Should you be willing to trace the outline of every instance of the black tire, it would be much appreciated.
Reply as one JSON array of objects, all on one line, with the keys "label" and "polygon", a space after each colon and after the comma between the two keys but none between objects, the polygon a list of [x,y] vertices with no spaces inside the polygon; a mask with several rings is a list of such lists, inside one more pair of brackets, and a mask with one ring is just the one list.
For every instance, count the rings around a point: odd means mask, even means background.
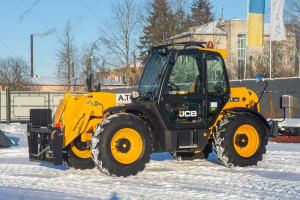
[{"label": "black tire", "polygon": [[[66,160],[68,167],[78,169],[84,170],[87,169],[93,169],[95,166],[95,164],[91,157],[86,158],[82,158],[76,155],[73,151],[71,147],[69,147],[68,150],[67,158]],[[79,142],[80,144],[80,137],[77,137],[74,142],[78,144]]]},{"label": "black tire", "polygon": [[[146,123],[135,115],[124,113],[120,113],[118,114],[114,114],[103,120],[101,124],[97,126],[96,130],[92,138],[92,157],[96,165],[100,171],[108,175],[118,176],[122,176],[124,177],[136,174],[144,169],[146,164],[150,161],[150,157],[152,150],[153,143],[150,131]],[[128,136],[122,137],[122,133],[126,134],[128,129]],[[132,137],[140,138],[140,140],[129,139]],[[125,156],[123,161],[118,155]],[[128,145],[123,146],[126,141]],[[120,137],[120,139],[114,139]]]},{"label": "black tire", "polygon": [[[219,124],[218,124],[214,133],[214,142],[215,152],[218,158],[225,166],[230,167],[238,166],[241,167],[256,165],[260,161],[262,160],[262,156],[266,153],[266,146],[268,142],[267,134],[266,129],[262,121],[256,116],[252,114],[248,113],[236,113],[232,114],[229,114],[221,120]],[[242,130],[243,133],[238,133]]]}]

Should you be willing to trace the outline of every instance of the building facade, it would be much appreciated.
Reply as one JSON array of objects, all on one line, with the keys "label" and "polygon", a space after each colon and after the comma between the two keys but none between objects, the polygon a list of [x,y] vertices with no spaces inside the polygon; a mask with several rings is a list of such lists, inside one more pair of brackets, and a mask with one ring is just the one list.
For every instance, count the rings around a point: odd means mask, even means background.
[{"label": "building facade", "polygon": [[247,21],[235,18],[225,21],[222,19],[218,22],[213,22],[203,25],[195,27],[191,27],[189,31],[181,34],[174,37],[175,42],[196,41],[202,42],[213,41],[214,45],[214,48],[226,49],[228,52],[225,62],[231,79],[236,79],[253,78],[258,74],[263,74],[268,78],[270,75],[270,56],[271,54],[272,77],[289,77],[298,76],[299,72],[299,56],[298,52],[299,46],[297,38],[294,34],[290,33],[287,34],[287,40],[279,42],[275,41],[272,41],[272,51],[270,55],[270,24],[265,24],[264,29],[264,43],[262,47],[247,47],[246,44],[247,40],[246,36],[247,28]]},{"label": "building facade", "polygon": [[[8,88],[9,88],[13,91],[30,91],[49,92],[66,91],[87,91],[86,80],[83,78],[71,78],[70,83],[70,89],[68,90],[67,83],[67,78],[47,77],[36,77],[32,78],[30,77],[26,77],[28,78],[23,78],[20,82],[19,87],[11,83],[4,83],[0,78],[0,91],[5,91],[7,87]],[[95,84],[99,82],[101,83],[101,88],[113,88],[126,86],[122,83],[108,78],[103,78],[101,79],[97,79],[95,80]]]},{"label": "building facade", "polygon": [[103,77],[111,79],[124,84],[127,85],[127,76],[129,73],[129,86],[136,86],[138,85],[144,68],[142,63],[141,61],[137,59],[134,64],[134,60],[130,61],[129,72],[128,74],[127,71],[128,69],[123,65],[118,65],[111,67],[114,68],[110,70],[105,72],[98,72],[97,75],[98,78]]}]

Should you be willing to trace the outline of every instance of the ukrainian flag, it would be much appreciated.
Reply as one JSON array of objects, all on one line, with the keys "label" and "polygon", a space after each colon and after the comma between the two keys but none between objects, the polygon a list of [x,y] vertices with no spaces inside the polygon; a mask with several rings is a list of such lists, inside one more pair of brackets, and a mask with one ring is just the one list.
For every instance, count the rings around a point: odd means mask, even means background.
[{"label": "ukrainian flag", "polygon": [[247,42],[247,46],[262,46],[263,44],[264,24],[265,3],[265,0],[250,0],[249,4],[248,13],[248,27]]}]

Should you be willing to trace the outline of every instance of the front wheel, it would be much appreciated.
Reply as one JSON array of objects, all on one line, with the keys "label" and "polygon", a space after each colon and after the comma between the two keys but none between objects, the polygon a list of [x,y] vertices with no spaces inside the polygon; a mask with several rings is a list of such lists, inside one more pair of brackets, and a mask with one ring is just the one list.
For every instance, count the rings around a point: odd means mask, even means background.
[{"label": "front wheel", "polygon": [[81,139],[79,135],[76,139],[71,142],[70,147],[68,151],[68,154],[66,159],[68,166],[69,167],[77,169],[83,169],[81,170],[87,169],[91,169],[95,167],[94,161],[92,160],[91,155],[91,151],[87,146],[86,142],[81,142]]},{"label": "front wheel", "polygon": [[266,146],[268,142],[267,134],[266,129],[262,121],[257,117],[249,113],[235,113],[227,116],[223,118],[219,124],[218,124],[214,133],[214,142],[215,152],[219,159],[225,166],[229,167],[238,166],[242,167],[255,165],[262,160],[262,156],[266,153]]},{"label": "front wheel", "polygon": [[152,140],[149,129],[146,123],[135,115],[124,113],[115,114],[103,120],[101,124],[97,126],[96,130],[92,138],[92,157],[99,170],[107,175],[122,176],[127,177],[125,176],[135,175],[146,167],[144,165],[150,161],[150,155],[152,152]]}]

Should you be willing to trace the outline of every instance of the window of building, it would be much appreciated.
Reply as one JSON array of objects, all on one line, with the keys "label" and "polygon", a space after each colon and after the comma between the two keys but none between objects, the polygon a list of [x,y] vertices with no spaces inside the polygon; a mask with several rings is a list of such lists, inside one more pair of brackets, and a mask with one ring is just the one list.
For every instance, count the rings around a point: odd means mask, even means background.
[{"label": "window of building", "polygon": [[279,54],[276,54],[275,58],[277,63],[282,63],[283,58],[281,57],[283,57],[282,54],[278,53]]},{"label": "window of building", "polygon": [[269,60],[269,54],[262,54],[261,56],[260,54],[261,61],[264,63],[269,63],[270,61],[269,62],[270,58]]},{"label": "window of building", "polygon": [[238,34],[238,79],[242,79],[243,77],[245,65],[246,49],[246,34]]},{"label": "window of building", "polygon": [[296,64],[298,59],[298,55],[296,53],[292,55],[290,55],[289,59],[290,57],[290,63],[292,64]]}]

